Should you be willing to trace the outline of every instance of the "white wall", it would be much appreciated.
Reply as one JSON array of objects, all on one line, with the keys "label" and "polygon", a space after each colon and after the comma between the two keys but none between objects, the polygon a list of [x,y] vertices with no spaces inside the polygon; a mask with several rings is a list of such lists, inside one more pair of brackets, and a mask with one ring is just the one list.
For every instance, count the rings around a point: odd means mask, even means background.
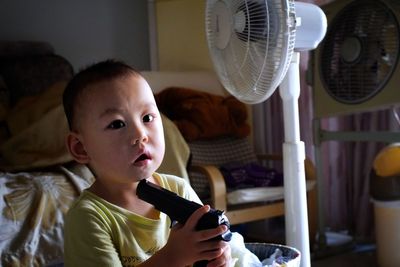
[{"label": "white wall", "polygon": [[150,70],[150,57],[149,52],[147,0],[37,0],[33,1],[19,0],[0,0],[0,40],[28,40],[47,41],[53,45],[57,53],[65,57],[73,64],[75,71],[88,64],[107,58],[118,58],[141,70]]}]

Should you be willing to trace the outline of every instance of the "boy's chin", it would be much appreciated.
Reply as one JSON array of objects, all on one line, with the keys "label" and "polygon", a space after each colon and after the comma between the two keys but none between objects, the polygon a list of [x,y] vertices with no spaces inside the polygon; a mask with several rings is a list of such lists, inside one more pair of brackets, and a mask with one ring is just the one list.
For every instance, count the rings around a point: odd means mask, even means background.
[{"label": "boy's chin", "polygon": [[140,175],[136,176],[139,178],[137,180],[139,181],[144,179],[148,179],[152,177],[155,171],[154,169],[153,171],[151,171],[145,172]]}]

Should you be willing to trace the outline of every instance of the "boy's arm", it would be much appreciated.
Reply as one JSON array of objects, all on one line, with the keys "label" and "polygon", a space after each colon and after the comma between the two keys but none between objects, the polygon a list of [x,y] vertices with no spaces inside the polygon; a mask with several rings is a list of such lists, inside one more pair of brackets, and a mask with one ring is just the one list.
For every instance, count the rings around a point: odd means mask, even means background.
[{"label": "boy's arm", "polygon": [[122,267],[121,261],[111,239],[110,234],[102,222],[96,216],[85,211],[77,211],[69,214],[66,218],[64,240],[64,256],[65,266],[111,266]]}]

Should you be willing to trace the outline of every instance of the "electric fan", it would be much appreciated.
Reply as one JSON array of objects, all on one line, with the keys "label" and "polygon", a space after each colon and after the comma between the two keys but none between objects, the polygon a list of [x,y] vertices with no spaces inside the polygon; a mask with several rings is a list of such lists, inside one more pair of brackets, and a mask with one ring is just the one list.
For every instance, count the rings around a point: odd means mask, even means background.
[{"label": "electric fan", "polygon": [[285,139],[283,147],[284,184],[286,237],[287,244],[297,248],[302,253],[301,266],[310,266],[308,227],[304,170],[304,161],[305,157],[304,144],[300,139],[298,105],[297,100],[300,94],[299,73],[299,55],[298,51],[314,49],[324,37],[326,29],[326,19],[321,9],[314,5],[303,3],[296,3],[292,0],[208,0],[206,4],[206,32],[209,50],[214,67],[221,82],[230,93],[245,103],[254,104],[266,100],[276,89],[280,84],[280,94],[282,99]]},{"label": "electric fan", "polygon": [[325,39],[315,52],[314,59],[314,84],[314,94],[315,116],[319,118],[337,115],[376,110],[389,107],[400,103],[399,85],[400,81],[400,70],[398,62],[400,55],[400,2],[392,0],[337,0],[322,8],[327,15],[329,26]]},{"label": "electric fan", "polygon": [[[315,116],[314,125],[314,136],[319,137],[314,139],[315,158],[318,177],[323,177],[321,147],[322,142],[335,140],[342,141],[358,141],[399,142],[399,133],[388,131],[331,131],[321,128],[320,119],[325,117],[377,110],[400,104],[399,86],[400,82],[400,68],[398,63],[400,55],[400,0],[338,0],[322,7],[326,15],[329,26],[326,36],[321,44],[313,54],[313,80],[314,112]],[[318,211],[319,223],[319,238],[322,245],[327,242],[324,236],[324,210],[321,204]],[[325,189],[322,178],[318,184],[319,203],[322,203]]]}]

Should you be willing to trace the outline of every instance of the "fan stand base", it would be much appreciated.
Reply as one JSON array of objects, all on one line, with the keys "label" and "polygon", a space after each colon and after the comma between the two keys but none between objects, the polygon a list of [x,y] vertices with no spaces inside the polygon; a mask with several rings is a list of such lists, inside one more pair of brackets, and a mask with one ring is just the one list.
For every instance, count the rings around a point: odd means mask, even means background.
[{"label": "fan stand base", "polygon": [[352,251],[356,247],[356,243],[354,239],[348,235],[338,233],[328,232],[324,232],[324,242],[318,243],[312,254],[312,260],[324,258],[341,254]]}]

